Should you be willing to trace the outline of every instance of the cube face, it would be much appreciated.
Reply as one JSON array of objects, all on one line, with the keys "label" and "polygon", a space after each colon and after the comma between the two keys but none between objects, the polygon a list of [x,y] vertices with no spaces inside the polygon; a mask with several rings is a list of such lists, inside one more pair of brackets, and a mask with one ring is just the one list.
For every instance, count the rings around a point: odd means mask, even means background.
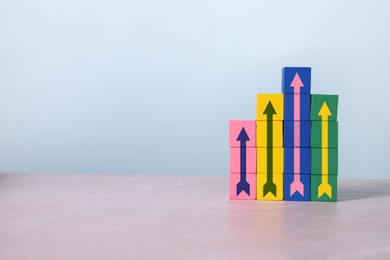
[{"label": "cube face", "polygon": [[327,173],[330,175],[337,175],[338,173],[338,149],[334,148],[312,148],[311,151],[311,174],[314,175],[319,175],[324,174],[322,164],[322,159],[323,161],[322,154],[327,152],[327,156],[325,153],[324,157],[325,163],[327,160],[327,166],[325,166],[325,168],[327,167]]},{"label": "cube face", "polygon": [[[300,93],[310,94],[311,84],[311,68],[309,67],[284,67],[282,70],[282,93],[286,93],[291,94],[296,93],[297,89],[299,88]],[[297,88],[298,87],[292,87],[295,85],[300,86],[302,86]]]},{"label": "cube face", "polygon": [[245,131],[249,139],[246,143],[246,147],[256,147],[256,121],[254,120],[230,120],[229,123],[229,143],[230,147],[240,147],[241,143],[241,142],[238,138],[243,128],[244,128]]},{"label": "cube face", "polygon": [[[245,160],[246,158],[245,165],[246,173],[251,174],[256,174],[256,163],[257,159],[256,154],[256,148],[246,148],[245,153]],[[233,173],[240,173],[241,171],[241,148],[233,147],[231,148],[230,149],[230,172]]]},{"label": "cube face", "polygon": [[[240,181],[241,177],[240,174],[232,173],[230,175],[230,199],[233,200],[255,200],[256,198],[256,174],[250,174],[246,175],[246,180],[241,180],[241,183]],[[248,189],[243,189],[240,187],[245,187]],[[249,190],[249,194],[247,194],[246,190]],[[239,194],[237,194],[237,190],[239,190]]]},{"label": "cube face", "polygon": [[311,179],[309,174],[302,174],[298,175],[290,174],[284,174],[284,200],[297,201],[310,201],[311,197],[311,190],[310,179]]},{"label": "cube face", "polygon": [[325,176],[321,175],[312,175],[311,178],[311,200],[314,201],[334,202],[337,201],[337,175],[329,175]]},{"label": "cube face", "polygon": [[[338,146],[338,122],[336,121],[313,121],[311,125],[311,147],[320,148],[324,147],[325,148],[337,148]],[[327,128],[327,136],[322,137],[322,130],[323,126]]]},{"label": "cube face", "polygon": [[272,168],[272,174],[283,174],[284,172],[284,149],[282,148],[271,148],[273,149],[265,148],[257,148],[257,174],[267,174],[267,170],[268,152],[273,155],[272,156]]},{"label": "cube face", "polygon": [[[268,177],[267,174],[257,174],[257,200],[283,200],[283,174],[276,174],[272,175],[272,182],[267,180]],[[274,185],[276,195],[272,192],[267,189],[267,185]]]},{"label": "cube face", "polygon": [[309,148],[284,148],[284,173],[287,174],[310,174],[311,172],[311,149]]},{"label": "cube face", "polygon": [[309,121],[310,119],[310,102],[311,98],[310,94],[300,94],[302,95],[294,94],[284,94],[284,120],[304,120]]},{"label": "cube face", "polygon": [[315,121],[327,120],[330,121],[337,121],[338,105],[338,95],[324,95],[314,94],[312,95],[311,96],[311,109],[310,120]]},{"label": "cube face", "polygon": [[268,133],[267,130],[269,126],[269,124],[272,124],[272,147],[283,147],[283,121],[257,121],[256,124],[256,137],[257,147],[267,147],[268,143],[267,142]]},{"label": "cube face", "polygon": [[[257,102],[256,109],[256,120],[260,121],[269,120],[284,120],[284,99],[283,94],[257,94],[256,97]],[[270,109],[272,112],[274,113],[270,113]],[[271,107],[269,106],[272,105]]]},{"label": "cube face", "polygon": [[309,121],[284,121],[284,143],[283,141],[284,147],[310,147],[311,126],[311,122]]}]

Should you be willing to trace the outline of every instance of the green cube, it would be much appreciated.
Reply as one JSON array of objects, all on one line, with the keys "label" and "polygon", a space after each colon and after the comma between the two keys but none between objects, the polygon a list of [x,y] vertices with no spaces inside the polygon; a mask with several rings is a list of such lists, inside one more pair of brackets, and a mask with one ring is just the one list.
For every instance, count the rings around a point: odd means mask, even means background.
[{"label": "green cube", "polygon": [[[311,124],[311,147],[322,148],[322,147],[331,148],[337,148],[338,146],[338,122],[336,121],[312,121]],[[326,124],[328,131],[328,135],[325,139],[324,143],[323,144],[322,131],[323,124]]]},{"label": "green cube", "polygon": [[338,95],[328,95],[312,94],[311,97],[311,105],[310,120],[313,121],[319,121],[324,120],[333,121],[337,121],[338,99]]},{"label": "green cube", "polygon": [[337,175],[338,173],[338,149],[336,148],[311,148],[311,174],[314,175],[319,175],[323,174],[322,169],[322,153],[324,152],[328,153],[327,159],[328,161],[328,172],[326,173],[333,175]]},{"label": "green cube", "polygon": [[326,180],[326,176],[320,175],[311,175],[311,200],[314,201],[334,202],[337,201],[337,175],[328,175],[327,178],[327,182]]}]

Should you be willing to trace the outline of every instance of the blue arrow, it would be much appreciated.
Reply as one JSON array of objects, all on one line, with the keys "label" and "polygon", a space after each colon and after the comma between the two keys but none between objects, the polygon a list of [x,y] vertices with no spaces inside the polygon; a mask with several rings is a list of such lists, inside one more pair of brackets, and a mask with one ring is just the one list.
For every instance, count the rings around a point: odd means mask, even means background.
[{"label": "blue arrow", "polygon": [[240,182],[238,183],[236,188],[237,192],[237,196],[243,191],[247,193],[248,196],[250,196],[250,186],[246,179],[246,142],[250,140],[244,128],[244,126],[237,137],[237,141],[240,141]]}]

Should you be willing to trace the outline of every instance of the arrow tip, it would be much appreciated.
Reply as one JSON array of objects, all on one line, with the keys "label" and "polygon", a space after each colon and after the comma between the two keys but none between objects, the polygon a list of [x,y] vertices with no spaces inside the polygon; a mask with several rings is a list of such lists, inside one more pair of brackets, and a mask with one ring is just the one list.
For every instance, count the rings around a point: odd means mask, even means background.
[{"label": "arrow tip", "polygon": [[324,102],[318,114],[320,116],[330,116],[332,115],[330,111],[328,106],[327,106],[326,102]]},{"label": "arrow tip", "polygon": [[272,101],[269,101],[263,113],[264,114],[269,115],[276,114],[276,112],[271,102]]},{"label": "arrow tip", "polygon": [[237,138],[237,141],[250,141],[249,136],[248,138],[247,132],[246,132],[244,127],[242,127],[242,131],[241,129],[240,133]]},{"label": "arrow tip", "polygon": [[291,82],[290,86],[295,88],[304,87],[304,86],[298,73],[296,73],[294,77],[292,82]]}]

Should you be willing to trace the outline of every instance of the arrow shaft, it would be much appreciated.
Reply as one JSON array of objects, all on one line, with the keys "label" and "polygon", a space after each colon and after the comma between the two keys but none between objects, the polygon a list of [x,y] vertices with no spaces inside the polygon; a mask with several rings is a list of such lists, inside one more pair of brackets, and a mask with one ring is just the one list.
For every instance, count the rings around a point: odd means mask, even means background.
[{"label": "arrow shaft", "polygon": [[246,141],[241,141],[240,148],[240,181],[246,181]]},{"label": "arrow shaft", "polygon": [[294,147],[300,147],[300,97],[299,93],[300,88],[297,88],[297,94],[294,94]]},{"label": "arrow shaft", "polygon": [[294,147],[300,147],[300,121],[294,121]]},{"label": "arrow shaft", "polygon": [[296,180],[295,179],[300,180],[300,149],[297,147],[300,147],[300,136],[301,132],[300,127],[300,87],[296,88],[294,88],[295,93],[294,95],[294,181]]},{"label": "arrow shaft", "polygon": [[[322,164],[322,174],[328,174],[328,121],[323,118],[322,123]],[[325,119],[327,119],[326,117]]]},{"label": "arrow shaft", "polygon": [[323,183],[327,183],[328,185],[328,174],[322,174],[321,178],[321,182]]},{"label": "arrow shaft", "polygon": [[273,125],[272,114],[268,114],[267,117],[267,182],[273,182],[272,178],[273,170]]},{"label": "arrow shaft", "polygon": [[300,181],[300,148],[296,147],[294,147],[294,181],[296,180]]},{"label": "arrow shaft", "polygon": [[327,120],[323,120],[325,119],[323,118],[322,123],[322,147],[328,147],[328,123],[327,118],[324,118]]},{"label": "arrow shaft", "polygon": [[294,121],[294,174],[299,174],[300,172],[300,121]]},{"label": "arrow shaft", "polygon": [[328,149],[326,148],[322,148],[321,155],[322,153],[322,173],[323,175],[327,175],[328,173]]},{"label": "arrow shaft", "polygon": [[300,119],[300,91],[299,93],[300,88],[299,87],[296,94],[294,94],[294,119],[295,121],[299,121]]},{"label": "arrow shaft", "polygon": [[329,150],[328,149],[328,120],[327,116],[323,116],[322,119],[322,148],[321,152],[322,166],[322,183],[328,183],[328,164],[329,160],[328,155]]}]

